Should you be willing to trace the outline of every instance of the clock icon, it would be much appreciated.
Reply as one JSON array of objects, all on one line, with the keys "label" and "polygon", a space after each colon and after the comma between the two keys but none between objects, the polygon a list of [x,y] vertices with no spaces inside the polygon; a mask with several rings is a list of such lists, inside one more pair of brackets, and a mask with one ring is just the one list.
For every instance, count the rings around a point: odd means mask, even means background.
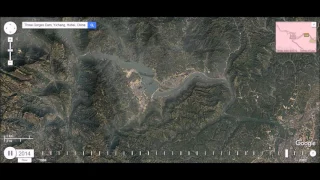
[{"label": "clock icon", "polygon": [[11,21],[10,21],[6,23],[5,22],[4,29],[5,33],[9,35],[10,35],[14,34],[17,30],[17,27],[15,23]]}]

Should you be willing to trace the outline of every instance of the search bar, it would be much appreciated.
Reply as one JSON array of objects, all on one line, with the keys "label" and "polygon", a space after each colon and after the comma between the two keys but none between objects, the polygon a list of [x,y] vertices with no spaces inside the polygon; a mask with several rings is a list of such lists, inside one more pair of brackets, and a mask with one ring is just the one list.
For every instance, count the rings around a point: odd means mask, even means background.
[{"label": "search bar", "polygon": [[22,22],[22,29],[96,29],[96,22]]}]

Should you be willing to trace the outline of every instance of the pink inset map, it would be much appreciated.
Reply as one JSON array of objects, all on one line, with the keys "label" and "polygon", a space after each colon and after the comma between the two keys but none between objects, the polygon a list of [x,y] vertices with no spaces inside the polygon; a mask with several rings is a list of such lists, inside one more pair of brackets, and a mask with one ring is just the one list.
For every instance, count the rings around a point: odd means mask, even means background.
[{"label": "pink inset map", "polygon": [[317,23],[315,22],[276,22],[276,52],[285,53],[315,53],[317,49],[316,43],[317,41]]}]

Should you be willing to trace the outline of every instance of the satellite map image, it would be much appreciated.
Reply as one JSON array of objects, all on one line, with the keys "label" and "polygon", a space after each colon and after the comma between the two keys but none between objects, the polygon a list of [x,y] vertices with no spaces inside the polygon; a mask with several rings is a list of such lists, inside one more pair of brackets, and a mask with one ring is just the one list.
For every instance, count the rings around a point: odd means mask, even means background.
[{"label": "satellite map image", "polygon": [[320,112],[319,79],[319,31],[320,17],[107,17],[1,17],[0,88],[0,163],[319,163]]}]

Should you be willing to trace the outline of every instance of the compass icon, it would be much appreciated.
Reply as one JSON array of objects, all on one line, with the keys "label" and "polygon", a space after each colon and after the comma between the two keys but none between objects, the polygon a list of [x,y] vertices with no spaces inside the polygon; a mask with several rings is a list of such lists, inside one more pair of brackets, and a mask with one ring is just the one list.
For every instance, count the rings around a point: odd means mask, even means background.
[{"label": "compass icon", "polygon": [[11,21],[10,21],[6,23],[5,22],[4,29],[5,33],[9,35],[13,35],[17,30],[17,27],[15,23]]}]

